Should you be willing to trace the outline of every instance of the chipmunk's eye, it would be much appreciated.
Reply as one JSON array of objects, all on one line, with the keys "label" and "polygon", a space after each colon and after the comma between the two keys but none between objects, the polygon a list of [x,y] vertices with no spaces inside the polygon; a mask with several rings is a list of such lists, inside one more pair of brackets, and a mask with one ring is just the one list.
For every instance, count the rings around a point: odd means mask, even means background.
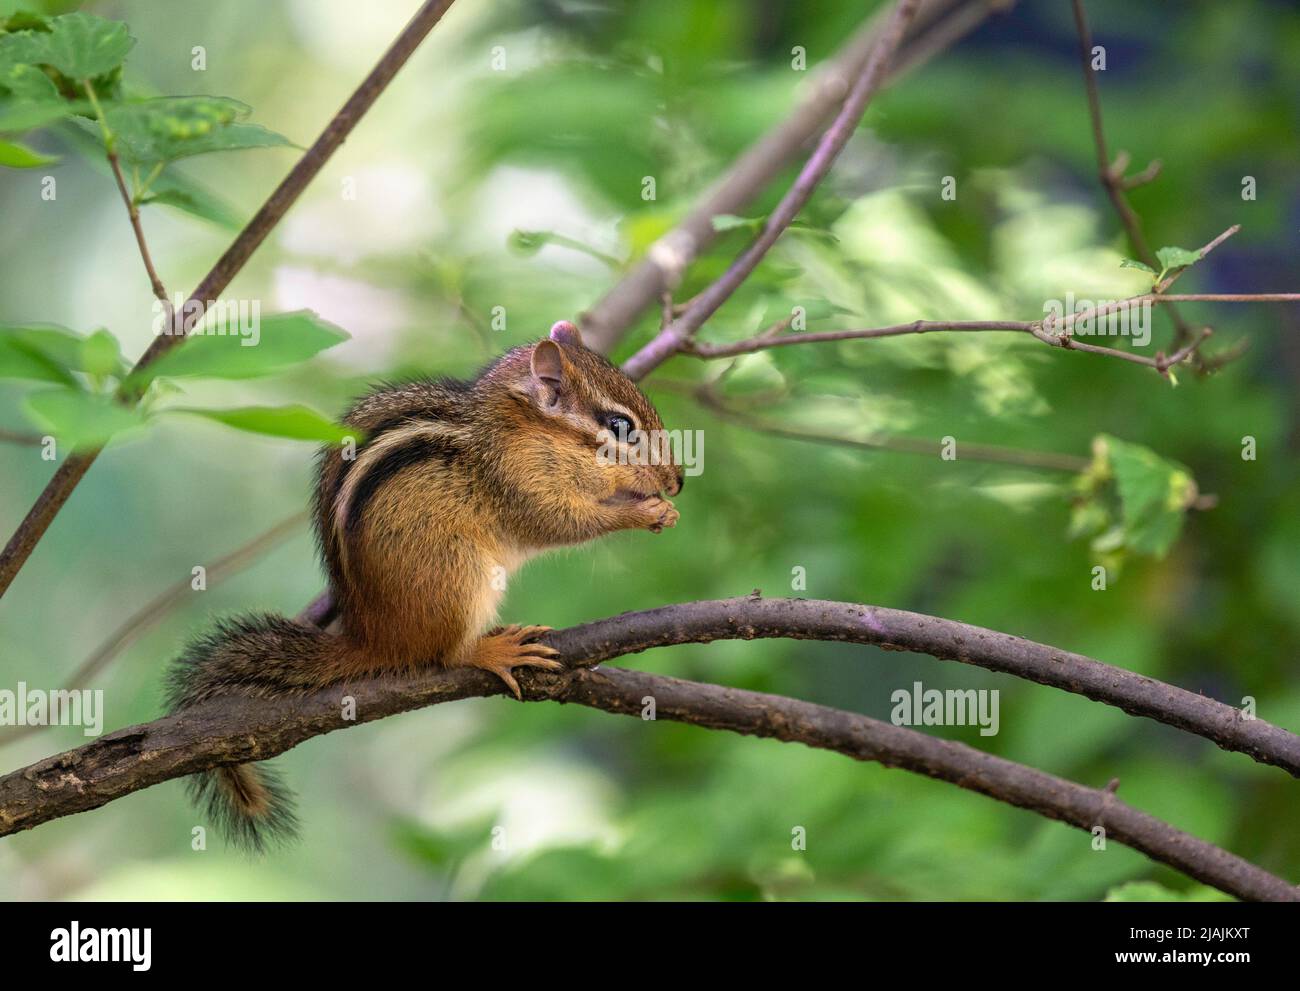
[{"label": "chipmunk's eye", "polygon": [[599,419],[602,425],[616,437],[623,440],[629,437],[634,432],[635,427],[629,418],[619,413],[603,413]]}]

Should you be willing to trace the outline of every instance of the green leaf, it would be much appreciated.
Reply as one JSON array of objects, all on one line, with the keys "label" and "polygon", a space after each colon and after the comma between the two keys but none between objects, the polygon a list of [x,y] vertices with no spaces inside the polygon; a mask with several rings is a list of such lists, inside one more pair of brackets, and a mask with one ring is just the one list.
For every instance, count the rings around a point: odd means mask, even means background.
[{"label": "green leaf", "polygon": [[791,234],[823,238],[832,242],[838,243],[839,239],[838,235],[832,230],[803,221],[797,220],[791,222],[788,229]]},{"label": "green leaf", "polygon": [[247,105],[228,98],[204,96],[159,98],[129,103],[112,104],[104,107],[105,118],[123,156],[136,164],[166,162],[194,155],[218,151],[291,145],[288,139],[259,125],[239,122],[251,112]]},{"label": "green leaf", "polygon": [[25,404],[29,416],[39,427],[52,435],[62,444],[74,447],[101,446],[117,434],[143,426],[147,421],[145,414],[136,408],[122,406],[106,396],[92,394],[73,388],[63,388],[38,392],[27,397]]},{"label": "green leaf", "polygon": [[1113,472],[1120,499],[1125,544],[1134,551],[1158,557],[1165,555],[1180,532],[1187,507],[1196,490],[1192,477],[1185,468],[1156,454],[1147,448],[1107,436],[1102,438],[1108,462]]},{"label": "green leaf", "polygon": [[1172,269],[1185,267],[1193,264],[1200,259],[1199,251],[1188,250],[1180,247],[1167,246],[1159,249],[1156,253],[1157,258],[1166,272]]},{"label": "green leaf", "polygon": [[13,11],[6,16],[0,16],[0,31],[7,31],[11,32],[30,29],[45,31],[50,30],[50,18],[39,11],[38,0],[0,0],[0,11],[8,9]]},{"label": "green leaf", "polygon": [[[197,183],[175,173],[170,173],[154,183],[155,192],[141,200],[141,205],[154,204],[170,206],[233,231],[242,227],[241,218],[229,205]],[[169,188],[158,188],[165,185]]]},{"label": "green leaf", "polygon": [[1137,260],[1125,258],[1120,263],[1120,268],[1126,268],[1137,269],[1148,273],[1154,276],[1157,273],[1149,265]]},{"label": "green leaf", "polygon": [[0,99],[0,132],[13,132],[26,131],[53,123],[85,110],[86,106],[67,102],[44,102]]},{"label": "green leaf", "polygon": [[77,387],[77,380],[66,368],[39,350],[26,345],[10,334],[0,334],[0,378],[40,381]]},{"label": "green leaf", "polygon": [[125,370],[119,340],[107,331],[101,328],[83,340],[81,350],[81,368],[90,375],[98,377],[113,376],[120,377]]},{"label": "green leaf", "polygon": [[551,244],[586,254],[616,269],[621,268],[621,261],[577,239],[552,231],[527,230],[517,229],[509,235],[507,243],[512,250],[524,255],[535,254],[547,245]]},{"label": "green leaf", "polygon": [[530,255],[538,252],[548,243],[549,238],[545,232],[516,229],[509,235],[508,246],[513,250],[524,255]]},{"label": "green leaf", "polygon": [[433,866],[442,867],[459,863],[482,847],[485,836],[490,836],[496,818],[490,817],[466,824],[454,830],[435,831],[415,820],[402,819],[391,823],[390,831],[395,845],[417,861]]},{"label": "green leaf", "polygon": [[36,101],[54,101],[59,99],[59,92],[52,79],[38,67],[25,64],[14,64],[0,71],[0,89],[7,95],[14,98]]},{"label": "green leaf", "polygon": [[130,377],[131,386],[143,386],[156,377],[204,377],[226,379],[246,379],[272,375],[298,364],[347,339],[349,334],[310,311],[303,310],[249,321],[250,327],[215,325],[195,334],[158,360]]},{"label": "green leaf", "polygon": [[17,64],[0,73],[0,131],[23,131],[42,126],[79,113],[87,114],[92,111],[87,100],[64,100],[53,80],[42,69],[26,64]]},{"label": "green leaf", "polygon": [[45,155],[20,143],[4,141],[0,141],[0,166],[23,169],[43,166],[58,161],[58,157]]},{"label": "green leaf", "polygon": [[307,407],[297,404],[279,407],[251,407],[211,410],[187,408],[175,408],[166,412],[185,413],[199,415],[237,429],[271,436],[331,443],[340,443],[348,439],[359,439],[357,429],[345,428],[321,414]]},{"label": "green leaf", "polygon": [[32,379],[76,386],[77,382],[71,371],[82,369],[82,354],[83,338],[64,328],[52,326],[0,326],[0,377]]},{"label": "green leaf", "polygon": [[1130,881],[1110,889],[1105,896],[1105,902],[1207,902],[1230,901],[1229,895],[1204,885],[1196,885],[1185,891],[1175,891],[1153,881]]},{"label": "green leaf", "polygon": [[765,218],[747,218],[730,214],[719,214],[713,216],[711,221],[714,231],[723,232],[739,228],[757,229],[763,222]]},{"label": "green leaf", "polygon": [[0,72],[15,64],[49,65],[70,80],[85,80],[103,76],[120,67],[134,43],[124,22],[108,20],[81,12],[75,12],[50,19],[48,31],[24,30],[0,35]]},{"label": "green leaf", "polygon": [[[143,199],[144,203],[154,202],[176,208],[231,230],[238,230],[243,224],[243,217],[226,202],[203,185],[169,166],[153,181],[152,194]],[[59,133],[84,159],[90,168],[103,175],[111,176],[98,129],[89,122],[78,120],[60,128]]]}]

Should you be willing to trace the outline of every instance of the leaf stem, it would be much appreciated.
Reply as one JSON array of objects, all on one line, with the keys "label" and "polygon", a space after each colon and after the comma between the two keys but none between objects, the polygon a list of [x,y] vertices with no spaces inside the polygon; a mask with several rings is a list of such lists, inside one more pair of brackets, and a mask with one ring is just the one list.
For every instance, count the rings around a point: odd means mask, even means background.
[{"label": "leaf stem", "polygon": [[[94,109],[104,138],[106,154],[122,199],[125,204],[141,257],[154,295],[162,304],[166,318],[166,326],[171,327],[174,320],[174,313],[166,289],[155,268],[142,227],[137,199],[128,189],[116,148],[116,141],[90,80],[83,80],[83,85]],[[137,187],[139,183],[137,171],[135,180]]]}]

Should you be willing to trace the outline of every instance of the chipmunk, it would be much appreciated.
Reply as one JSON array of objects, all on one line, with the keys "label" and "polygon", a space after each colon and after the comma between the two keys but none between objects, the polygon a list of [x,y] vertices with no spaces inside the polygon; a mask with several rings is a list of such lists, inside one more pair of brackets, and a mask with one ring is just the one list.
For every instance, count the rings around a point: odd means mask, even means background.
[{"label": "chipmunk", "polygon": [[[342,421],[366,437],[350,460],[336,445],[321,449],[313,511],[318,542],[338,611],[337,634],[272,614],[232,619],[190,645],[171,669],[167,701],[172,712],[229,692],[279,697],[383,673],[406,674],[431,666],[480,668],[496,674],[518,698],[515,667],[559,670],[558,651],[534,641],[550,627],[516,624],[491,631],[506,576],[545,549],[584,542],[619,530],[672,528],[680,514],[661,494],[676,495],[684,484],[680,466],[599,455],[602,443],[626,444],[640,432],[664,430],[656,409],[632,381],[600,355],[584,346],[577,326],[561,320],[542,341],[507,351],[471,381],[442,379],[383,385],[356,402]],[[242,763],[192,776],[191,793],[237,845],[258,850],[297,831],[291,796],[268,767]]]}]

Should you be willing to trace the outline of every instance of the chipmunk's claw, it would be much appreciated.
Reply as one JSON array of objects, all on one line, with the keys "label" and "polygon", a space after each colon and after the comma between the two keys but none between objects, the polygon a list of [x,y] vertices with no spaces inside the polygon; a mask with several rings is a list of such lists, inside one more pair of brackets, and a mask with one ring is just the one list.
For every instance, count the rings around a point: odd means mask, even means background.
[{"label": "chipmunk's claw", "polygon": [[517,699],[522,700],[521,690],[512,672],[516,667],[534,667],[552,671],[564,670],[564,666],[557,659],[561,653],[548,645],[529,641],[551,632],[552,628],[544,626],[522,626],[513,624],[494,629],[477,641],[467,665],[492,672],[502,680]]}]

